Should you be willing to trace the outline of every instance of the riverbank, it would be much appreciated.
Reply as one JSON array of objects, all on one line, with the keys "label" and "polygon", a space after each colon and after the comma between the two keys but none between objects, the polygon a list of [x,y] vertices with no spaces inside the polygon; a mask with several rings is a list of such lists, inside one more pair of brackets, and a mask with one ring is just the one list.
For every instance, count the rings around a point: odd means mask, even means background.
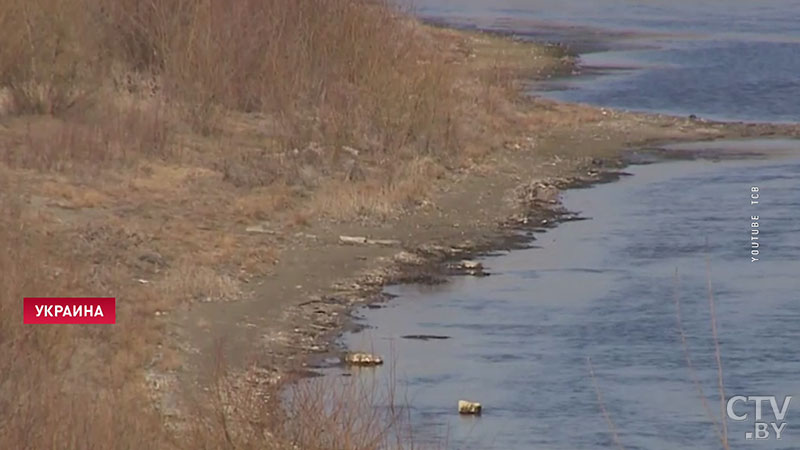
[{"label": "riverbank", "polygon": [[[371,74],[385,78],[321,92],[324,107],[318,118],[323,131],[311,126],[289,136],[265,111],[256,111],[243,94],[244,107],[218,112],[225,105],[211,104],[212,116],[162,121],[172,104],[157,102],[133,80],[122,99],[136,106],[122,116],[96,109],[55,111],[53,107],[7,113],[2,118],[3,243],[9,249],[0,266],[5,274],[3,316],[12,318],[20,297],[35,295],[113,295],[120,302],[119,323],[111,329],[32,331],[5,320],[13,351],[33,355],[0,381],[19,387],[24,380],[58,380],[61,405],[73,411],[75,398],[61,394],[99,390],[111,399],[82,418],[89,424],[103,417],[111,426],[125,423],[112,413],[120,408],[144,408],[143,389],[156,393],[162,415],[182,414],[183,394],[197,394],[216,374],[222,356],[233,377],[266,384],[308,368],[308,362],[337,352],[330,341],[347,325],[347,313],[358,304],[376,299],[386,283],[438,279],[449,271],[447,263],[489,250],[517,245],[518,230],[557,220],[557,189],[604,180],[625,163],[624,151],[655,142],[798,134],[797,127],[714,123],[670,117],[633,114],[525,97],[524,80],[572,73],[574,61],[559,48],[520,42],[498,36],[429,27],[401,17],[402,28],[423,50],[403,49],[408,70],[395,79],[390,70]],[[347,90],[384,89],[387,82],[397,95],[354,100]],[[343,244],[340,236],[361,236],[390,242],[388,246]],[[384,122],[366,122],[361,110],[375,103]],[[336,131],[353,125],[370,131],[354,138]],[[49,394],[27,406],[35,417]],[[376,57],[367,61],[369,67],[387,62]],[[152,428],[149,416],[138,429]],[[105,116],[114,120],[94,127]],[[60,406],[48,404],[54,415]]]},{"label": "riverbank", "polygon": [[[259,280],[251,299],[237,305],[199,304],[179,318],[182,339],[195,343],[195,353],[206,356],[194,359],[195,367],[209,367],[217,354],[210,350],[222,342],[226,360],[240,369],[238,377],[268,384],[310,374],[321,361],[339,358],[344,350],[336,345],[335,338],[354,325],[349,314],[359,306],[385,300],[384,286],[405,283],[442,283],[448,275],[468,273],[458,262],[496,251],[525,247],[533,239],[531,232],[574,218],[558,201],[561,190],[613,181],[624,174],[625,165],[642,160],[743,157],[723,152],[664,150],[660,144],[728,139],[800,135],[800,128],[793,125],[726,123],[660,115],[629,113],[584,105],[567,104],[528,96],[517,85],[511,106],[518,123],[506,129],[504,144],[466,167],[442,175],[426,198],[413,209],[377,222],[365,220],[311,223],[301,232],[286,237],[282,251],[286,258],[270,277]],[[546,47],[505,36],[436,28],[432,30],[441,37],[466,39],[489,53],[510,50],[516,59],[527,51],[557,51],[545,57],[539,68],[497,66],[516,82],[572,74],[574,61],[559,47]],[[375,242],[358,244],[342,237],[362,237]],[[472,53],[461,63],[469,65]]]}]

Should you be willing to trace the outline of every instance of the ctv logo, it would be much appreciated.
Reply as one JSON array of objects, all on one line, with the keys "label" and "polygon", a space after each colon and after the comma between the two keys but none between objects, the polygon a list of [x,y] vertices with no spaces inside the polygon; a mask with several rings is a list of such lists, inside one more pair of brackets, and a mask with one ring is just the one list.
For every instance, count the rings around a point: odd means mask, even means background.
[{"label": "ctv logo", "polygon": [[[748,404],[754,404],[754,431],[745,433],[746,440],[764,440],[769,439],[774,435],[775,439],[780,440],[787,424],[784,420],[787,413],[792,396],[785,396],[780,406],[775,396],[734,396],[729,399],[727,403],[727,416],[734,421],[744,421],[748,419],[750,413],[744,412],[738,413],[735,409],[737,404],[747,405]],[[765,411],[764,402],[767,402],[771,411],[771,417],[775,421],[770,421],[765,418],[764,409]],[[744,407],[738,409],[741,411]]]},{"label": "ctv logo", "polygon": [[93,298],[24,298],[23,313],[23,324],[114,324],[116,320],[115,298]]}]

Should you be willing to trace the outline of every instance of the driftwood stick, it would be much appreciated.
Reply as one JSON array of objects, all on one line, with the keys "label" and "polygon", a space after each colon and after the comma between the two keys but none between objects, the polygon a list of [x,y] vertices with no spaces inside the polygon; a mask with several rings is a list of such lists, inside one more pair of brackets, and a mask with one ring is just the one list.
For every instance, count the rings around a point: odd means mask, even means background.
[{"label": "driftwood stick", "polygon": [[402,243],[398,240],[390,239],[372,239],[362,236],[352,236],[340,235],[338,240],[342,243],[349,244],[371,245],[394,246],[398,246]]}]

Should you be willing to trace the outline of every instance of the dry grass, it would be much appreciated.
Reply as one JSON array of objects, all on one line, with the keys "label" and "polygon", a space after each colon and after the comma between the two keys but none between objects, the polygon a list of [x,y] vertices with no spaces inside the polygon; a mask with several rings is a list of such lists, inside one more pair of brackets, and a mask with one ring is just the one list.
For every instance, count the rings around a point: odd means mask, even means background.
[{"label": "dry grass", "polygon": [[141,157],[154,158],[165,158],[173,149],[168,145],[169,123],[162,119],[159,106],[139,106],[135,107],[107,109],[95,119],[90,117],[79,121],[48,117],[27,118],[24,125],[15,120],[19,131],[9,136],[13,140],[0,151],[0,157],[10,167],[45,171],[78,173],[128,164]]},{"label": "dry grass", "polygon": [[[0,361],[0,440],[4,448],[27,449],[53,448],[70,449],[150,448],[155,449],[284,449],[289,448],[375,450],[385,448],[406,448],[406,425],[392,392],[374,384],[351,380],[340,384],[338,380],[272,384],[242,382],[254,379],[253,373],[242,376],[226,374],[222,362],[211,393],[200,395],[197,408],[185,416],[183,429],[167,429],[142,382],[149,355],[147,351],[159,338],[147,320],[158,301],[147,294],[146,287],[124,281],[124,272],[104,270],[89,257],[86,261],[69,258],[74,244],[61,243],[31,225],[40,218],[27,216],[19,203],[3,195],[0,200],[0,242],[6,250],[0,257],[0,351],[7,356]],[[21,297],[59,293],[101,295],[112,292],[119,298],[118,322],[115,326],[75,327],[34,327],[22,325],[18,317]],[[183,293],[174,293],[176,299],[187,293],[224,295],[231,286],[217,281],[213,274],[200,271],[163,279],[170,288],[160,291],[159,297],[174,287],[194,283]],[[288,385],[292,400],[282,406],[275,400]],[[174,355],[162,363],[174,368],[181,365]]]},{"label": "dry grass", "polygon": [[3,0],[0,4],[0,40],[5,44],[0,52],[0,83],[9,90],[16,112],[62,114],[105,96],[109,87],[149,94],[160,94],[186,116],[190,125],[205,134],[216,130],[219,117],[225,110],[270,114],[280,125],[282,138],[296,147],[315,139],[338,144],[354,145],[385,153],[411,146],[422,146],[427,153],[453,150],[450,91],[452,81],[442,61],[420,45],[418,26],[381,3],[352,0],[306,0],[291,2],[280,0],[245,0],[234,5],[218,0],[199,2],[188,0],[118,0],[107,2],[96,0]]},{"label": "dry grass", "polygon": [[159,291],[167,297],[181,301],[201,301],[205,302],[216,301],[231,301],[237,299],[241,296],[240,288],[236,280],[229,276],[219,274],[209,267],[197,266],[191,261],[179,261],[176,268],[169,271],[159,282]]},{"label": "dry grass", "polygon": [[[368,450],[389,449],[399,450],[417,448],[412,441],[407,409],[397,398],[396,385],[383,385],[378,374],[355,374],[351,377],[329,377],[294,380],[274,380],[254,366],[242,374],[228,373],[223,359],[217,356],[217,369],[209,396],[196,403],[195,412],[185,426],[187,432],[187,448],[206,449],[282,450],[287,449],[321,450],[334,449]],[[275,397],[283,398],[284,409],[275,409]]]},{"label": "dry grass", "polygon": [[[195,447],[164,428],[159,412],[152,408],[143,379],[166,332],[154,313],[173,310],[185,302],[232,300],[243,292],[242,280],[269,272],[280,256],[274,237],[241,233],[244,224],[267,222],[278,231],[307,227],[320,220],[388,219],[421,205],[446,174],[501,145],[510,131],[536,122],[515,107],[513,74],[528,71],[517,62],[531,51],[531,65],[547,68],[534,48],[480,35],[465,35],[423,26],[377,0],[245,0],[237,2],[180,0],[0,0],[0,203],[0,354],[12,356],[0,360],[0,448],[232,448],[218,415],[199,416]],[[22,297],[35,296],[114,296],[120,300],[119,322],[114,327],[22,327],[18,313]],[[381,436],[308,406],[317,403],[309,394],[306,406],[295,404],[289,411],[302,429],[272,428],[278,442],[302,443],[303,448],[383,449]],[[250,448],[277,448],[262,436]],[[353,405],[353,421],[363,411]],[[373,419],[386,425],[388,417]]]},{"label": "dry grass", "polygon": [[[4,194],[0,198],[0,244],[5,250],[0,258],[0,350],[5,356],[0,364],[0,442],[4,448],[34,449],[45,448],[112,448],[115,441],[139,448],[155,448],[165,439],[158,416],[147,414],[149,406],[136,381],[145,364],[144,345],[139,341],[148,337],[137,334],[141,329],[135,325],[139,313],[135,305],[121,307],[121,317],[127,317],[117,327],[34,327],[22,325],[20,318],[21,298],[34,295],[100,295],[112,293],[101,286],[111,281],[117,286],[122,284],[113,271],[98,273],[89,261],[70,258],[68,246],[34,226],[40,218],[26,214],[19,202]],[[7,193],[8,184],[0,182]],[[133,297],[137,293],[126,290]]]},{"label": "dry grass", "polygon": [[307,206],[311,215],[325,217],[337,220],[344,220],[356,217],[369,217],[384,219],[395,217],[402,211],[422,204],[434,185],[431,181],[443,177],[446,171],[440,164],[428,157],[416,159],[401,165],[389,173],[387,178],[379,181],[374,180],[358,183],[353,183],[346,180],[329,180]]}]

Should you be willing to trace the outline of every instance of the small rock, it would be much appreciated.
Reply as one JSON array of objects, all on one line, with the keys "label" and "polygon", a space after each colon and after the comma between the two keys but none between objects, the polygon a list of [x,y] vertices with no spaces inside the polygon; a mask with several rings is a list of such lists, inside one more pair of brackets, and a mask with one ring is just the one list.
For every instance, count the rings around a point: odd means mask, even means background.
[{"label": "small rock", "polygon": [[481,404],[477,402],[468,401],[464,400],[458,400],[458,410],[459,414],[466,415],[480,415],[482,408]]},{"label": "small rock", "polygon": [[396,254],[395,254],[393,258],[396,262],[405,264],[416,265],[420,265],[425,261],[418,255],[406,251],[402,251]]},{"label": "small rock", "polygon": [[467,260],[463,260],[461,263],[462,267],[466,269],[475,270],[482,270],[483,268],[482,264],[478,262],[474,261]]},{"label": "small rock", "polygon": [[348,364],[359,366],[374,366],[383,364],[383,360],[379,356],[367,353],[359,352],[346,354],[344,360]]},{"label": "small rock", "polygon": [[258,225],[249,226],[246,228],[246,232],[251,233],[271,234],[270,235],[276,234],[276,231],[268,228],[264,225],[260,224]]},{"label": "small rock", "polygon": [[360,152],[356,149],[352,147],[345,145],[341,147],[342,150],[348,153],[353,157],[358,157]]},{"label": "small rock", "polygon": [[459,264],[460,268],[466,273],[473,276],[483,276],[488,275],[484,272],[484,268],[482,264],[478,262],[469,260],[462,260]]}]

